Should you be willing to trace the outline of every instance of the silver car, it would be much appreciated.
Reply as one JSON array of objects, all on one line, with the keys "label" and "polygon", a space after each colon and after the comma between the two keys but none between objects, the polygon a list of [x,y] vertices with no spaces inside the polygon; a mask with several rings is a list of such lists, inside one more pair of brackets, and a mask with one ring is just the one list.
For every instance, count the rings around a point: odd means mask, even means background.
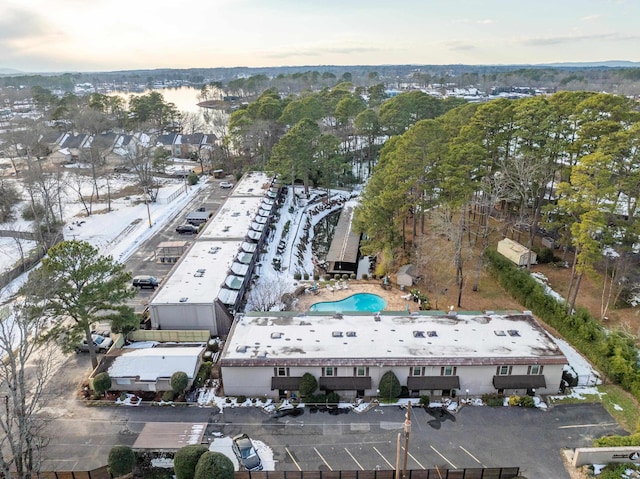
[{"label": "silver car", "polygon": [[263,469],[260,458],[257,453],[250,438],[247,434],[240,434],[232,438],[232,448],[241,466],[248,471],[259,471]]}]

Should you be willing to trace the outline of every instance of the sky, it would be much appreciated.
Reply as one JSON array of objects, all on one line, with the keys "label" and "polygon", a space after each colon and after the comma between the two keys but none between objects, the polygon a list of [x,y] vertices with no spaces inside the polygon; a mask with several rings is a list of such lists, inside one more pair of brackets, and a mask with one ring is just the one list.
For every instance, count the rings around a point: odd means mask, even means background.
[{"label": "sky", "polygon": [[0,4],[0,69],[13,69],[25,72],[110,71],[133,69],[291,66],[304,65],[460,64],[527,64],[616,60],[640,61],[640,35],[636,26],[640,13],[640,2],[632,0],[540,0],[533,2],[506,0],[468,0],[446,1],[420,0],[218,0],[183,0],[179,2],[162,0],[4,0]]}]

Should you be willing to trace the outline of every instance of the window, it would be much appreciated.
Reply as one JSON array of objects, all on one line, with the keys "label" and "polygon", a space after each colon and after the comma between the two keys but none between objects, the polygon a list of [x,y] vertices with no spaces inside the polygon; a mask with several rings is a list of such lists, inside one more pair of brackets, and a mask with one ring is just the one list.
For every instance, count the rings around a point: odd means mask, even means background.
[{"label": "window", "polygon": [[422,376],[424,373],[424,368],[419,366],[413,366],[415,367],[411,367],[410,374],[412,376]]},{"label": "window", "polygon": [[499,366],[498,365],[496,374],[499,375],[511,375],[512,370],[512,366]]},{"label": "window", "polygon": [[276,367],[275,369],[274,367],[274,372],[275,376],[284,377],[290,376],[289,375],[289,368],[283,367]]},{"label": "window", "polygon": [[541,375],[543,371],[543,366],[541,365],[532,365],[528,367],[528,370],[527,374],[532,375]]},{"label": "window", "polygon": [[323,376],[337,376],[337,368],[333,367],[324,367],[323,370]]},{"label": "window", "polygon": [[367,367],[355,367],[354,370],[354,376],[360,377],[364,377],[368,376],[369,372]]},{"label": "window", "polygon": [[457,371],[457,367],[453,366],[445,366],[441,367],[441,376],[452,376],[456,375]]}]

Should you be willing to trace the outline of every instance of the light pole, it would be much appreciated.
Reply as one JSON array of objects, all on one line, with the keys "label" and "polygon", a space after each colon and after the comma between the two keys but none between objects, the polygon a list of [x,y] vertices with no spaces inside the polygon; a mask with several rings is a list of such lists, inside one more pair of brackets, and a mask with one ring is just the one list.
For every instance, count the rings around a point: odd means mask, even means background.
[{"label": "light pole", "polygon": [[468,388],[464,391],[466,392],[466,397],[465,401],[468,402],[469,393],[469,389]]},{"label": "light pole", "polygon": [[402,479],[406,478],[407,463],[408,455],[409,439],[411,428],[411,401],[408,401],[407,406],[407,412],[405,416],[404,427],[404,434],[405,438],[404,451],[403,463],[402,472]]}]

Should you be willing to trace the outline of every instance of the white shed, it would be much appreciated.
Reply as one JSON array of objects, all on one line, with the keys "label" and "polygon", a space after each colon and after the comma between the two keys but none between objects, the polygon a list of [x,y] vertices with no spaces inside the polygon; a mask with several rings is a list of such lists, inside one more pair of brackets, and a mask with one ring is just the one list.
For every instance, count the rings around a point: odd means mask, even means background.
[{"label": "white shed", "polygon": [[537,254],[519,243],[507,238],[505,238],[498,242],[497,251],[504,256],[519,266],[526,266],[528,263],[529,255],[531,255],[531,264],[537,264]]}]

